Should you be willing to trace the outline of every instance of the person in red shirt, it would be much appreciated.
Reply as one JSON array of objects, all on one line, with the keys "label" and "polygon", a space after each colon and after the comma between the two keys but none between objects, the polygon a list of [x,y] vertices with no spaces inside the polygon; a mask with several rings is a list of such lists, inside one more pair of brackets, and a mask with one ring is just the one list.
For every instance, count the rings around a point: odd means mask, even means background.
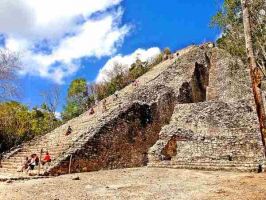
[{"label": "person in red shirt", "polygon": [[51,158],[49,152],[47,151],[42,161],[41,160],[42,165],[46,165],[44,164],[49,163],[51,162]]}]

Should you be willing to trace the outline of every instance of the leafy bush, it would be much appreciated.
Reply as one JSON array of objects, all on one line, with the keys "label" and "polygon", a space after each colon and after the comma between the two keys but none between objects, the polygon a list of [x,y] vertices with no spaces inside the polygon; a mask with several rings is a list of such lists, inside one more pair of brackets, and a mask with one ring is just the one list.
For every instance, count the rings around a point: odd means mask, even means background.
[{"label": "leafy bush", "polygon": [[170,48],[165,48],[163,52],[165,55],[170,55],[171,53],[171,52]]},{"label": "leafy bush", "polygon": [[107,71],[106,73],[109,79],[102,83],[94,84],[87,85],[86,80],[81,78],[73,80],[68,90],[68,97],[67,104],[64,109],[62,116],[65,121],[73,118],[78,116],[84,112],[90,107],[94,106],[96,101],[99,100],[99,101],[113,94],[117,91],[120,90],[131,83],[151,69],[154,66],[162,62],[163,58],[163,54],[161,53],[149,62],[142,62],[141,60],[137,59],[135,63],[132,64],[129,70],[124,70],[128,68],[118,63],[114,63],[113,70],[111,71]]},{"label": "leafy bush", "polygon": [[52,130],[61,124],[61,121],[56,119],[51,113],[45,110],[36,109],[30,110],[24,105],[13,101],[11,102],[0,103],[0,152],[6,151],[12,147],[12,146],[17,145],[23,142],[31,139],[35,136],[44,134]]}]

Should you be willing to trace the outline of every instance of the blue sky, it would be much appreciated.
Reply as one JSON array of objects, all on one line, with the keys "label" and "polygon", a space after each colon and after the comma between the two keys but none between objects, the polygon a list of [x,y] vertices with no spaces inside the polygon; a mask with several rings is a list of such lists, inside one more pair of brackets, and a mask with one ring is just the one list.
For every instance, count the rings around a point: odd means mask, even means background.
[{"label": "blue sky", "polygon": [[[220,32],[209,27],[210,19],[218,10],[221,0],[155,0],[74,0],[37,0],[33,3],[29,0],[13,0],[11,4],[10,0],[0,0],[0,43],[11,50],[21,52],[23,69],[20,73],[20,82],[22,94],[21,101],[31,107],[42,104],[41,91],[48,90],[57,83],[61,89],[61,103],[57,111],[61,111],[65,102],[67,89],[72,79],[83,77],[90,82],[101,79],[105,70],[111,70],[113,60],[128,64],[138,56],[144,60],[155,55],[159,50],[169,46],[171,50],[177,50],[193,43],[198,44],[208,41],[215,41]],[[13,19],[14,12],[18,16]]]}]

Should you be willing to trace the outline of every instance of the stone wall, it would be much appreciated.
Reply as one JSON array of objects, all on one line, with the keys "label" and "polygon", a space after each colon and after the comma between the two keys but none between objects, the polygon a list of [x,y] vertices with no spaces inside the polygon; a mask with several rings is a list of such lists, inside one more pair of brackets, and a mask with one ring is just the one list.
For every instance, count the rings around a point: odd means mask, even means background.
[{"label": "stone wall", "polygon": [[[160,134],[160,140],[150,149],[149,156],[150,166],[160,166],[160,162],[169,161],[168,165],[174,167],[187,165],[187,167],[200,168],[203,166],[215,169],[222,169],[225,165],[228,169],[249,170],[257,170],[259,166],[264,164],[264,148],[262,142],[256,114],[255,107],[252,103],[244,101],[229,103],[214,102],[210,103],[205,102],[196,104],[185,104],[176,106],[175,111],[172,117],[171,123],[163,128]],[[175,145],[168,145],[173,142]]]},{"label": "stone wall", "polygon": [[228,53],[216,48],[211,51],[211,62],[209,72],[209,83],[207,89],[207,101],[223,101],[227,102],[231,101],[237,101],[241,99],[249,99],[253,100],[253,95],[251,87],[251,83],[249,73],[249,68],[243,64],[243,62],[239,59],[231,57]]},{"label": "stone wall", "polygon": [[[210,53],[210,64],[208,70],[208,81],[206,85],[206,101],[199,103],[188,102],[185,104],[177,104],[174,111],[170,124],[164,127],[160,133],[160,138],[153,147],[149,150],[149,166],[158,167],[191,168],[197,169],[228,170],[259,171],[265,169],[265,147],[263,146],[255,104],[253,97],[248,71],[242,62],[233,58],[228,54],[214,47]],[[201,90],[197,90],[196,94],[200,93]],[[193,91],[191,96],[196,95]],[[195,82],[193,77],[191,83]],[[187,86],[185,91],[188,91]]]}]

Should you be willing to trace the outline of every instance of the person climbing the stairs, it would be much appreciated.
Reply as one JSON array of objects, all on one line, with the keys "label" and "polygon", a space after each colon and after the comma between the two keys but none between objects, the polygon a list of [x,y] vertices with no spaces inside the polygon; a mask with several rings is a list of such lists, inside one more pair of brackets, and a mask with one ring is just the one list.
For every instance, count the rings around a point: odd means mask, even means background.
[{"label": "person climbing the stairs", "polygon": [[116,90],[114,94],[114,100],[117,100],[118,96],[118,91]]},{"label": "person climbing the stairs", "polygon": [[132,84],[134,87],[138,87],[139,85],[139,80],[136,79]]},{"label": "person climbing the stairs", "polygon": [[92,106],[89,110],[89,115],[93,115],[95,112]]},{"label": "person climbing the stairs", "polygon": [[72,133],[72,129],[71,126],[68,126],[68,128],[65,135],[67,136]]}]

